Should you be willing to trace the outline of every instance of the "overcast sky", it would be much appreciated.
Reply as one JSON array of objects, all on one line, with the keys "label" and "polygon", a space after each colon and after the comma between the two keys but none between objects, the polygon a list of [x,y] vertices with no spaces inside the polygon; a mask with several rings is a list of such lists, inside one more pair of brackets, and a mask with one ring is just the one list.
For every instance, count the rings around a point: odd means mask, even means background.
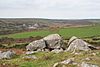
[{"label": "overcast sky", "polygon": [[100,18],[100,0],[0,0],[0,16],[1,18],[6,17],[6,18],[11,17],[24,17],[28,18],[26,17],[39,18],[46,18],[61,19],[72,19],[87,18]]}]

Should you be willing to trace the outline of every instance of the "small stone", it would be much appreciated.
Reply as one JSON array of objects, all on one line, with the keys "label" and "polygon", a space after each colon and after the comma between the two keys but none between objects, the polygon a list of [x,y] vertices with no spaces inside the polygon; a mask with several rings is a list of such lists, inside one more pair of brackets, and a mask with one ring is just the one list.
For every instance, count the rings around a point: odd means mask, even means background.
[{"label": "small stone", "polygon": [[84,59],[81,60],[85,61],[89,61],[93,59],[88,57]]},{"label": "small stone", "polygon": [[25,53],[28,55],[33,54],[37,52],[38,51],[29,51]]},{"label": "small stone", "polygon": [[64,67],[68,64],[77,65],[77,64],[78,63],[74,62],[74,58],[72,58],[59,62],[56,63],[52,66],[55,67]]},{"label": "small stone", "polygon": [[55,67],[56,67],[60,64],[58,63],[56,63],[52,66]]},{"label": "small stone", "polygon": [[28,56],[22,57],[25,59],[31,59],[36,60],[37,58],[37,57],[33,55],[34,56]]},{"label": "small stone", "polygon": [[70,59],[65,60],[59,63],[64,64],[72,64],[74,62],[74,58],[70,58]]},{"label": "small stone", "polygon": [[85,58],[85,60],[86,60],[88,61],[93,59],[89,58]]},{"label": "small stone", "polygon": [[92,55],[96,56],[96,53],[92,53]]},{"label": "small stone", "polygon": [[37,49],[37,52],[41,52],[43,50],[41,49]]},{"label": "small stone", "polygon": [[50,52],[57,53],[63,52],[63,49],[55,49]]},{"label": "small stone", "polygon": [[45,49],[45,52],[50,52],[50,50],[49,49]]},{"label": "small stone", "polygon": [[79,63],[74,62],[71,64],[76,65]]},{"label": "small stone", "polygon": [[81,67],[100,67],[98,66],[97,65],[88,63],[82,62]]},{"label": "small stone", "polygon": [[78,55],[83,54],[81,53],[77,53],[79,52],[73,54]]}]

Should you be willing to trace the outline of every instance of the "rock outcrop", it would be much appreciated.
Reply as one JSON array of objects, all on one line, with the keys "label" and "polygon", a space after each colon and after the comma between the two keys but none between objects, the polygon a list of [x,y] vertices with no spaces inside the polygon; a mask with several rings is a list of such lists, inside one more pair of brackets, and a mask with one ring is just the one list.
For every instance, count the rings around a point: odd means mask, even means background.
[{"label": "rock outcrop", "polygon": [[73,41],[78,38],[75,36],[73,36],[73,38],[72,36],[68,42],[68,45],[70,45],[72,41]]},{"label": "rock outcrop", "polygon": [[32,51],[40,49],[44,49],[46,47],[45,42],[43,39],[39,39],[41,40],[37,40],[32,42],[28,45],[27,44],[26,49]]},{"label": "rock outcrop", "polygon": [[66,48],[67,45],[65,44],[64,43],[62,37],[58,34],[52,34],[50,35],[49,35],[45,37],[42,39],[31,42],[30,44],[26,46],[26,49],[32,51],[37,51],[37,50],[41,51],[45,51],[45,49],[49,49],[50,51],[56,49],[62,49],[60,48],[66,49],[66,51],[76,52],[74,51],[78,50],[89,51],[89,50],[96,49],[95,47],[89,44],[83,40],[78,38],[74,36],[69,40],[68,45],[68,46],[69,46],[67,50]]},{"label": "rock outcrop", "polygon": [[50,34],[52,35],[47,35],[49,36],[42,38],[45,40],[47,47],[47,48],[56,49],[63,47],[63,42],[61,41],[63,41],[60,35],[58,34]]},{"label": "rock outcrop", "polygon": [[45,37],[42,39],[31,42],[30,44],[26,46],[26,49],[32,51],[39,50],[37,49],[44,51],[42,49],[46,48],[47,49],[58,49],[63,48],[63,44],[64,46],[63,41],[60,35],[58,34],[50,34],[52,35],[47,35],[49,36]]},{"label": "rock outcrop", "polygon": [[67,51],[76,52],[74,51],[78,50],[88,51],[94,48],[95,50],[95,47],[89,44],[83,40],[76,37],[72,37],[69,41],[68,45],[69,43],[69,46],[67,50]]},{"label": "rock outcrop", "polygon": [[15,54],[15,52],[10,50],[11,51],[1,52],[0,53],[0,59],[11,59]]}]

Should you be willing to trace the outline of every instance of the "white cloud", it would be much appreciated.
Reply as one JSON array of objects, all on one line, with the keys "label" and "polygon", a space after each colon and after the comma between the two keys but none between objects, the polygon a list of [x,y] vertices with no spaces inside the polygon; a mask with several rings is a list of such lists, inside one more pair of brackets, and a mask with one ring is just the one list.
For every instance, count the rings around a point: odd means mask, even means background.
[{"label": "white cloud", "polygon": [[0,0],[0,17],[35,17],[33,16],[37,17],[41,17],[54,18],[88,18],[95,17],[100,18],[100,0],[5,0],[7,1],[3,0]]}]

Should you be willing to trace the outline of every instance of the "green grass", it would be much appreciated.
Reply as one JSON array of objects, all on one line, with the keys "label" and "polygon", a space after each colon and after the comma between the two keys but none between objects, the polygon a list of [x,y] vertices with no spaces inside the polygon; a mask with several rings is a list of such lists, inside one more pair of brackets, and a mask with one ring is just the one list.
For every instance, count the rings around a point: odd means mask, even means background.
[{"label": "green grass", "polygon": [[25,32],[13,34],[7,35],[1,35],[0,38],[3,37],[17,38],[27,38],[31,36],[35,37],[38,36],[42,36],[43,37],[53,33],[57,33],[61,35],[63,36],[61,37],[68,38],[72,36],[83,37],[87,37],[96,36],[100,35],[100,25],[96,25],[98,26],[83,27],[79,27],[73,28],[74,27],[70,28],[66,28],[58,29],[57,31],[55,30],[42,30],[29,32]]},{"label": "green grass", "polygon": [[86,27],[74,28],[62,29],[59,31],[59,35],[60,34],[64,37],[69,37],[73,36],[82,37],[88,37],[100,35],[100,26],[95,26],[97,27]]},{"label": "green grass", "polygon": [[0,37],[4,37],[17,38],[27,38],[31,36],[35,36],[33,37],[38,36],[45,36],[51,33],[49,31],[41,30],[42,31],[37,31],[27,32],[19,33],[7,35],[1,36]]}]

